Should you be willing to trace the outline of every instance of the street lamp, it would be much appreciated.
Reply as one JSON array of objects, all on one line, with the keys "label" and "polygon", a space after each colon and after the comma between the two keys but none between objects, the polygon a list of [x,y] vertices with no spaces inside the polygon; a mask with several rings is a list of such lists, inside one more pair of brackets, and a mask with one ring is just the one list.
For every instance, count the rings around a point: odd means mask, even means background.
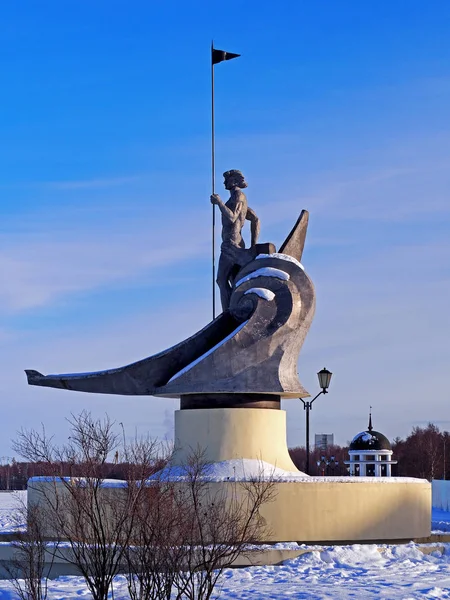
[{"label": "street lamp", "polygon": [[335,456],[331,456],[329,460],[325,456],[321,456],[321,460],[317,462],[317,466],[320,471],[321,468],[322,472],[322,476],[324,476],[326,471],[327,475],[328,475],[330,467],[333,471],[333,475],[334,475],[335,467],[336,469],[339,465],[339,461],[335,461]]},{"label": "street lamp", "polygon": [[328,388],[330,384],[332,373],[325,368],[317,373],[319,384],[322,389],[311,401],[305,401],[301,398],[300,398],[304,406],[304,410],[306,410],[306,467],[305,471],[309,476],[309,460],[310,456],[309,437],[309,413],[312,408],[313,402],[322,394],[328,393]]}]

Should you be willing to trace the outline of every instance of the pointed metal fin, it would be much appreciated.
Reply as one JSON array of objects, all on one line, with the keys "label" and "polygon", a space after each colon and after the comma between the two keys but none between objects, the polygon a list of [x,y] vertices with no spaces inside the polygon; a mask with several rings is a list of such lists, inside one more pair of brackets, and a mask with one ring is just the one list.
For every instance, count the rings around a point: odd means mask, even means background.
[{"label": "pointed metal fin", "polygon": [[279,252],[285,254],[289,255],[295,258],[300,262],[302,257],[305,242],[309,218],[309,214],[307,210],[302,210],[301,214],[293,228],[280,248]]}]

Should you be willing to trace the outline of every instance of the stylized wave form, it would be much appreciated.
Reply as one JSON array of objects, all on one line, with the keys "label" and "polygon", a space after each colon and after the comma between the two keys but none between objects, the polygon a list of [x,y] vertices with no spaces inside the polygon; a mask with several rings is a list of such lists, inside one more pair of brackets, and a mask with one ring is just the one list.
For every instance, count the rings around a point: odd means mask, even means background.
[{"label": "stylized wave form", "polygon": [[281,254],[260,255],[242,268],[236,276],[229,309],[199,332],[175,346],[156,355],[120,368],[90,373],[45,376],[36,371],[26,371],[29,384],[89,392],[128,395],[153,395],[167,397],[195,394],[257,394],[285,397],[305,397],[309,395],[299,382],[297,371],[298,356],[314,315],[315,303],[314,286],[300,263],[309,213],[304,211],[283,245]]}]

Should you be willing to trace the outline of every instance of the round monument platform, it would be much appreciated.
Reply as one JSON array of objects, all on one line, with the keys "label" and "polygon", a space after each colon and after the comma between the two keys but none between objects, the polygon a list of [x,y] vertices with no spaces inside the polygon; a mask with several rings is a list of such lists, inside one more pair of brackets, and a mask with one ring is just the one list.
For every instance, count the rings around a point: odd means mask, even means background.
[{"label": "round monument platform", "polygon": [[[297,470],[289,455],[286,437],[286,411],[258,408],[206,408],[175,411],[175,448],[168,472],[169,479],[173,470],[175,478],[179,477],[178,468],[189,464],[189,458],[201,450],[202,458],[212,467],[206,477],[214,493],[225,486],[231,496],[245,493],[238,482],[267,476],[275,482],[274,500],[261,508],[261,513],[266,520],[270,531],[266,541],[270,543],[281,542],[358,542],[375,541],[379,542],[408,541],[429,536],[431,532],[431,484],[426,480],[411,478],[341,477],[311,477]],[[260,469],[254,464],[259,461]]]}]

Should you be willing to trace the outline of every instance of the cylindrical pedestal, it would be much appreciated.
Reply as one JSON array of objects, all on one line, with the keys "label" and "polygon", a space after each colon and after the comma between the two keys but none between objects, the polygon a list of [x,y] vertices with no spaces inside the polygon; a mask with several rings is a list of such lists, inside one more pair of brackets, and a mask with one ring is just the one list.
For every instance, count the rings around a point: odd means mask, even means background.
[{"label": "cylindrical pedestal", "polygon": [[219,462],[234,459],[255,459],[264,461],[284,470],[298,472],[288,453],[286,435],[286,413],[282,410],[231,408],[180,410],[175,412],[175,450],[172,460],[172,465],[185,465],[192,454],[199,450],[203,452],[204,459],[209,462]]}]

